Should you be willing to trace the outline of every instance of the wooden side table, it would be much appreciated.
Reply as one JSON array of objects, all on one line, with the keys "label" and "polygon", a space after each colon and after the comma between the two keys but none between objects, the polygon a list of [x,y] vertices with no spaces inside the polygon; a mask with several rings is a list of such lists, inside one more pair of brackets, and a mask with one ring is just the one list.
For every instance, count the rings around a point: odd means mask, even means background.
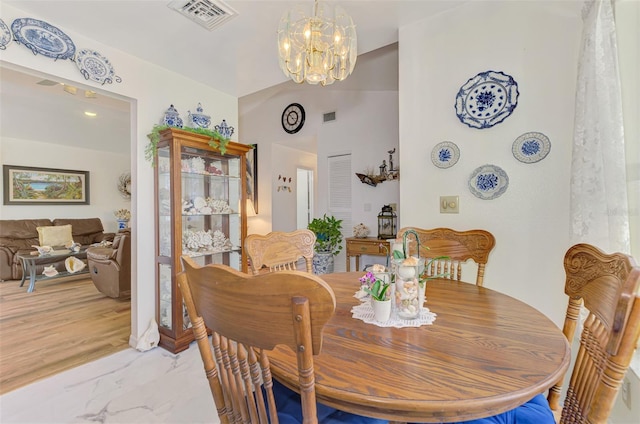
[{"label": "wooden side table", "polygon": [[356,271],[359,271],[359,263],[360,255],[387,256],[387,251],[380,245],[386,246],[387,249],[390,249],[389,240],[379,239],[375,237],[359,238],[351,237],[353,238],[346,238],[346,269],[348,273],[350,270],[351,257],[355,257]]}]

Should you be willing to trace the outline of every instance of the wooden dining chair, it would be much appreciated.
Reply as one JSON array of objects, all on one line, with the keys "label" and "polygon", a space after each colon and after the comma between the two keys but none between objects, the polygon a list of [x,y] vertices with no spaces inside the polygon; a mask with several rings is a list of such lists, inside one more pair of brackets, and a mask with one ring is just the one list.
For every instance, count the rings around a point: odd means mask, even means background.
[{"label": "wooden dining chair", "polygon": [[[402,238],[407,231],[412,230],[417,233],[420,243],[420,249],[419,256],[431,259],[446,256],[447,260],[433,260],[427,270],[427,276],[439,275],[452,280],[462,281],[462,263],[472,259],[477,265],[477,272],[475,284],[479,286],[483,285],[484,274],[489,255],[495,244],[495,238],[490,232],[478,229],[466,231],[458,231],[447,228],[424,229],[413,227],[404,227],[398,233],[398,238]],[[409,243],[409,255],[416,255],[417,243]],[[412,240],[411,235],[407,239]]]},{"label": "wooden dining chair", "polygon": [[628,368],[640,335],[640,298],[637,294],[640,283],[640,269],[631,257],[620,253],[606,254],[597,248],[587,244],[577,244],[567,251],[564,260],[566,274],[565,293],[570,296],[563,331],[568,341],[572,344],[581,306],[589,313],[582,325],[578,351],[562,409],[559,405],[564,378],[551,388],[548,395],[549,404],[560,424],[581,423],[605,423],[611,411],[623,378]]},{"label": "wooden dining chair", "polygon": [[[178,282],[192,325],[220,422],[225,423],[265,423],[292,422],[317,423],[319,418],[337,422],[377,424],[381,421],[345,413],[316,403],[314,365],[313,356],[321,352],[323,327],[335,312],[336,302],[332,289],[317,276],[299,271],[282,271],[251,276],[224,265],[199,266],[190,257],[182,256],[184,271],[178,275]],[[295,388],[299,395],[271,378],[268,351],[279,345],[284,345],[296,352],[299,387]],[[209,328],[212,334],[210,343],[207,334]]]},{"label": "wooden dining chair", "polygon": [[256,276],[265,265],[270,271],[291,270],[297,270],[297,260],[304,258],[307,272],[312,274],[312,263],[316,238],[315,234],[311,231],[306,229],[301,229],[290,232],[271,232],[265,235],[254,234],[247,236],[245,243],[248,256],[250,260],[252,273]]}]

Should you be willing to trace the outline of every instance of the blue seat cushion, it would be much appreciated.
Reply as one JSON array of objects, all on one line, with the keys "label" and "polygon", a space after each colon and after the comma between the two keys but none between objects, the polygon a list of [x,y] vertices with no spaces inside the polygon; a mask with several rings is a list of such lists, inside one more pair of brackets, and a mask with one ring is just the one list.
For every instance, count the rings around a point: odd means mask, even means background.
[{"label": "blue seat cushion", "polygon": [[555,420],[553,414],[545,397],[541,393],[526,403],[513,409],[497,415],[476,420],[466,421],[459,424],[555,424]]},{"label": "blue seat cushion", "polygon": [[[273,379],[273,390],[280,424],[298,424],[302,423],[302,411],[300,395],[286,387],[277,381]],[[364,424],[387,424],[389,421],[360,416],[344,412],[327,406],[317,402],[318,422],[322,424],[337,424],[341,423]]]}]

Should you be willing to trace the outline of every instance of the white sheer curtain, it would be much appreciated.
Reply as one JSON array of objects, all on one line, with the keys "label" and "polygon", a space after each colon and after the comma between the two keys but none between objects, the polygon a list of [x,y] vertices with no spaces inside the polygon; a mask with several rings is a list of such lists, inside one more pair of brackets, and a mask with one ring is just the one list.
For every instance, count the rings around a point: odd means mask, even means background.
[{"label": "white sheer curtain", "polygon": [[571,200],[570,204],[571,236],[573,243],[584,242],[595,245],[607,252],[619,252],[630,253],[630,240],[625,163],[624,134],[620,83],[615,26],[611,0],[590,0],[585,3],[583,10],[583,29],[581,53],[579,58],[571,174]]}]

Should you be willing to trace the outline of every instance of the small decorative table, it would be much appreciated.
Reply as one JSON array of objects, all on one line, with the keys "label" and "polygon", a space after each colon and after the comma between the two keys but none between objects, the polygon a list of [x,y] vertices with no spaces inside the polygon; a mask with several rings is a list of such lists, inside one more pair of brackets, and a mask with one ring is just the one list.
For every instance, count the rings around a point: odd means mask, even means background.
[{"label": "small decorative table", "polygon": [[[384,247],[380,247],[381,244],[389,249],[389,244],[390,240],[382,240],[375,237],[360,238],[353,237],[349,238],[346,238],[346,269],[348,273],[350,270],[351,257],[355,257],[356,272],[359,270],[359,263],[360,255],[387,256],[387,252]],[[385,259],[382,263],[386,262]]]}]

